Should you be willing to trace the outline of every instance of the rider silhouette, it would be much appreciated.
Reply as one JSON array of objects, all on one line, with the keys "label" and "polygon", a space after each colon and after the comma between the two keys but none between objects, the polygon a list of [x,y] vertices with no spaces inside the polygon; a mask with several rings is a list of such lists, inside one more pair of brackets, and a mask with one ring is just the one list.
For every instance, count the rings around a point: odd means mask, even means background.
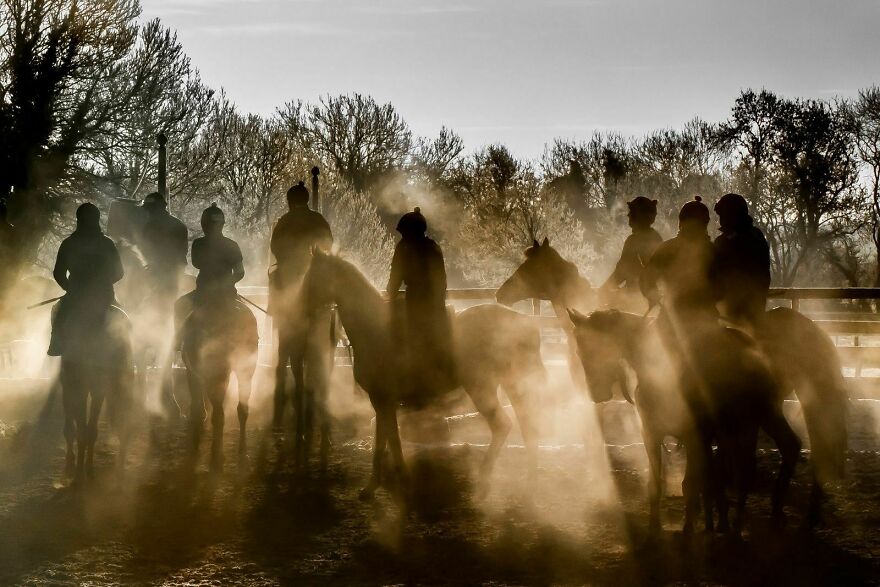
[{"label": "rider silhouette", "polygon": [[310,194],[301,180],[297,185],[290,188],[287,193],[289,211],[280,218],[272,232],[270,248],[277,262],[277,268],[270,276],[273,288],[280,289],[299,283],[307,271],[313,247],[317,247],[325,251],[329,250],[333,241],[332,233],[329,225],[322,215],[308,207]]},{"label": "rider silhouette", "polygon": [[90,203],[84,203],[76,211],[76,230],[60,244],[53,275],[55,280],[66,293],[58,305],[53,321],[52,334],[48,351],[49,356],[61,356],[70,340],[72,322],[76,319],[91,321],[100,319],[115,302],[114,284],[123,278],[124,272],[118,251],[113,241],[102,232],[100,225],[100,213],[97,207]]},{"label": "rider silhouette", "polygon": [[146,261],[148,274],[153,290],[163,302],[171,302],[177,296],[180,278],[187,264],[188,232],[186,225],[168,212],[166,199],[159,192],[152,192],[145,197],[142,206],[147,213],[147,219],[143,227],[140,242],[140,248]]},{"label": "rider silhouette", "polygon": [[244,277],[243,257],[239,245],[223,235],[225,216],[221,209],[213,204],[202,212],[201,225],[205,235],[194,240],[191,255],[192,264],[199,272],[196,281],[196,289],[179,299],[175,308],[176,321],[179,328],[194,310],[208,306],[227,305],[235,307],[238,297],[235,285]]},{"label": "rider silhouette", "polygon": [[639,279],[645,266],[663,240],[657,231],[652,226],[657,216],[657,200],[652,200],[640,195],[628,203],[628,219],[632,232],[625,241],[620,258],[613,272],[602,286],[601,290],[604,296],[613,296],[619,289],[624,295],[624,306],[630,306],[627,300],[641,299],[639,287]]},{"label": "rider silhouette", "polygon": [[386,289],[390,301],[398,298],[401,285],[406,284],[404,310],[405,322],[401,324],[398,316],[394,329],[398,339],[405,341],[409,360],[410,390],[440,382],[452,375],[449,321],[445,306],[447,282],[443,254],[436,242],[426,236],[427,222],[418,207],[402,216],[396,228],[402,237],[394,251],[389,280]]},{"label": "rider silhouette", "polygon": [[739,194],[730,193],[723,196],[713,208],[719,217],[721,234],[715,241],[716,254],[713,277],[720,294],[721,306],[724,316],[736,325],[755,327],[765,312],[767,297],[771,279],[769,246],[762,232],[754,224],[745,199]]},{"label": "rider silhouette", "polygon": [[686,203],[679,212],[679,231],[677,236],[661,244],[646,266],[640,281],[641,290],[652,307],[662,301],[661,326],[672,339],[667,339],[677,344],[684,337],[705,325],[717,322],[716,291],[711,279],[714,257],[714,249],[707,230],[711,214],[698,195],[694,200]]}]

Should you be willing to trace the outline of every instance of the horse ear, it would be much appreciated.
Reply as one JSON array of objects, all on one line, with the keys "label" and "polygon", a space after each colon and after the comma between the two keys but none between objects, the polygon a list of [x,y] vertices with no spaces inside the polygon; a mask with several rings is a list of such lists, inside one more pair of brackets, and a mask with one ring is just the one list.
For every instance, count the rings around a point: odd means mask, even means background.
[{"label": "horse ear", "polygon": [[573,308],[567,308],[568,315],[572,322],[577,326],[584,325],[589,318],[577,310]]},{"label": "horse ear", "polygon": [[533,242],[533,247],[535,248],[539,248],[540,246],[540,245],[537,239],[534,239]]},{"label": "horse ear", "polygon": [[545,237],[545,238],[542,243],[542,246],[546,247],[550,246],[550,242],[548,237]]}]

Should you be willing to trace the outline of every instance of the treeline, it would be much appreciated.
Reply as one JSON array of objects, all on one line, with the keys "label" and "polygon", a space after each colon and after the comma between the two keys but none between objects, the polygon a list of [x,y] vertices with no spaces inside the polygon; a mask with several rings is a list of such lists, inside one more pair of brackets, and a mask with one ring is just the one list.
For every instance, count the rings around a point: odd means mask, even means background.
[{"label": "treeline", "polygon": [[776,284],[877,284],[880,241],[880,88],[869,88],[850,101],[787,99],[765,90],[741,92],[725,122],[710,123],[696,119],[677,130],[664,129],[639,138],[599,132],[583,142],[555,139],[536,162],[518,160],[501,144],[469,152],[455,131],[444,128],[434,137],[416,137],[393,107],[361,94],[322,97],[317,103],[288,102],[267,118],[240,112],[226,94],[205,86],[173,31],[156,21],[141,24],[136,0],[3,0],[0,6],[0,193],[21,236],[24,258],[45,266],[70,223],[74,206],[87,198],[107,208],[113,199],[138,199],[156,189],[157,165],[155,137],[161,132],[169,138],[168,185],[172,209],[196,230],[200,209],[215,201],[227,210],[230,226],[249,252],[252,271],[262,272],[269,230],[284,208],[284,192],[294,182],[308,179],[311,166],[320,166],[325,208],[341,247],[378,283],[387,275],[396,217],[416,204],[422,207],[444,247],[453,285],[497,285],[516,265],[526,244],[546,236],[596,281],[606,276],[626,234],[625,201],[639,194],[660,200],[659,229],[667,236],[673,235],[678,207],[698,193],[711,203],[726,190],[745,194],[771,245]]}]

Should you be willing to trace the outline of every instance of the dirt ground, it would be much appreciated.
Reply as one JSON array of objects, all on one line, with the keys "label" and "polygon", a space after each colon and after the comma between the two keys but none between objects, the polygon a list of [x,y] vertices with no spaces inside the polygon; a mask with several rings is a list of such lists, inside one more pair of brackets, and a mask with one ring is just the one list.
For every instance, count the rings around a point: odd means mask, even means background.
[{"label": "dirt ground", "polygon": [[[407,445],[414,488],[407,508],[382,489],[372,503],[362,503],[357,496],[370,471],[370,438],[362,433],[368,423],[337,433],[327,474],[295,475],[284,452],[284,441],[267,430],[265,417],[257,413],[249,427],[250,471],[239,471],[234,460],[238,424],[230,417],[225,441],[228,466],[222,475],[209,475],[203,461],[194,473],[185,466],[186,436],[182,426],[158,425],[151,436],[142,424],[121,478],[113,468],[117,445],[105,426],[101,429],[94,480],[73,489],[62,478],[64,456],[58,407],[42,391],[13,402],[14,388],[0,404],[0,585],[102,585],[106,584],[227,585],[583,585],[855,585],[880,584],[880,461],[871,418],[854,415],[855,441],[848,460],[848,479],[833,490],[822,528],[808,532],[801,527],[808,489],[808,465],[802,458],[792,490],[789,525],[782,531],[769,528],[769,486],[776,453],[762,449],[759,480],[751,501],[748,530],[742,541],[700,534],[687,541],[681,533],[682,499],[671,494],[664,503],[664,526],[660,537],[649,538],[644,487],[647,464],[640,444],[621,442],[604,450],[575,443],[543,444],[537,492],[529,498],[523,449],[513,444],[503,451],[486,499],[475,499],[475,473],[484,450],[470,429],[483,426],[478,420],[453,430],[451,446]],[[672,446],[669,458],[669,493],[674,494],[681,457]]]}]

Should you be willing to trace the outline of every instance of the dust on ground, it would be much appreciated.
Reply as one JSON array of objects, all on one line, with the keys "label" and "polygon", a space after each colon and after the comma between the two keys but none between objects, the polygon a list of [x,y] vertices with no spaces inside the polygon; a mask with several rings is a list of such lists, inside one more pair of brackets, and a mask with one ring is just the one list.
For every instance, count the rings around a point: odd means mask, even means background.
[{"label": "dust on ground", "polygon": [[[446,447],[408,446],[413,489],[406,508],[384,490],[369,504],[357,499],[370,471],[370,439],[342,433],[336,440],[326,475],[313,468],[309,475],[296,474],[285,455],[285,443],[268,430],[266,419],[256,417],[249,429],[250,467],[239,471],[234,458],[238,425],[229,418],[225,443],[227,466],[222,475],[210,475],[202,462],[194,473],[185,467],[187,443],[184,427],[161,424],[152,434],[140,429],[122,478],[114,471],[115,441],[103,426],[96,456],[96,477],[77,489],[62,482],[64,454],[58,408],[42,397],[16,415],[30,415],[32,424],[4,424],[0,434],[0,548],[0,585],[69,585],[79,584],[303,585],[535,585],[568,584],[625,585],[684,584],[758,585],[762,584],[851,585],[880,584],[880,454],[861,448],[850,453],[847,480],[834,490],[822,528],[810,532],[801,528],[809,486],[808,466],[802,458],[792,490],[789,526],[781,532],[768,527],[771,472],[778,458],[773,450],[761,450],[759,479],[750,503],[749,530],[742,541],[699,534],[689,541],[681,535],[682,498],[670,495],[664,502],[664,530],[657,539],[648,537],[643,449],[636,444],[611,447],[609,464],[602,468],[585,448],[569,445],[542,448],[537,493],[528,498],[524,450],[513,445],[502,452],[487,498],[478,501],[474,481],[484,447],[460,443]],[[681,459],[671,447],[670,471]]]}]

